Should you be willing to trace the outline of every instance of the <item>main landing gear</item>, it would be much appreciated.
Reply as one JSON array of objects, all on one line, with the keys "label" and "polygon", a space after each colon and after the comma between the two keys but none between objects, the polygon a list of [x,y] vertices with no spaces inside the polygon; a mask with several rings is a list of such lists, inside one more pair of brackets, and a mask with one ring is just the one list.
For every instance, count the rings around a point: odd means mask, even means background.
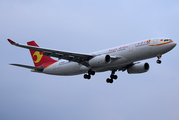
[{"label": "main landing gear", "polygon": [[158,60],[156,62],[159,64],[161,64],[162,61],[160,60],[162,56],[160,53],[159,55],[157,55]]},{"label": "main landing gear", "polygon": [[106,81],[108,83],[113,83],[113,79],[115,79],[115,81],[118,77],[119,76],[115,75],[116,70],[113,70],[111,73],[110,78],[107,78]]},{"label": "main landing gear", "polygon": [[[115,76],[115,72],[118,70],[112,70],[111,73],[110,78],[107,78],[106,81],[108,83],[113,83],[113,80],[115,80],[119,77],[116,75]],[[91,79],[91,75],[95,75],[95,71],[92,71],[91,68],[88,72],[88,74],[84,74],[84,78],[87,79]]]},{"label": "main landing gear", "polygon": [[95,71],[92,71],[91,68],[88,72],[88,74],[85,74],[84,77],[86,79],[91,79],[91,75],[95,75]]}]

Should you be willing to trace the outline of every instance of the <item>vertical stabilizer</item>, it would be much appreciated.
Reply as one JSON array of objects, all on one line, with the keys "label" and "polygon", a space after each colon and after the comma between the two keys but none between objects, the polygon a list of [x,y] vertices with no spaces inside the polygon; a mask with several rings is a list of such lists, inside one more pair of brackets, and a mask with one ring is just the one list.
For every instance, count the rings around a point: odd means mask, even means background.
[{"label": "vertical stabilizer", "polygon": [[[30,50],[29,48],[32,58],[32,59],[34,63],[35,67],[39,67],[42,66],[46,67],[58,61],[55,60],[53,59],[52,58],[42,54],[45,52],[34,51],[36,50]],[[29,45],[39,47],[35,42],[36,41],[31,41],[26,43]]]}]

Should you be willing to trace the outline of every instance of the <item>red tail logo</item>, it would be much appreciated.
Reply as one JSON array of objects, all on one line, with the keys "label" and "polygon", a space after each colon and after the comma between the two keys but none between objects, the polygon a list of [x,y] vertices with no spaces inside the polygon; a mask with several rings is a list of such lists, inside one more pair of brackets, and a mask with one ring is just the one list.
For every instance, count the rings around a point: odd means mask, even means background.
[{"label": "red tail logo", "polygon": [[[35,50],[30,50],[30,51],[32,58],[33,61],[36,68],[37,67],[44,66],[44,68],[56,62],[58,62],[50,57],[46,57],[48,56],[42,54],[45,52],[33,51]],[[29,45],[39,47],[35,42],[36,41],[31,41],[26,43]]]}]

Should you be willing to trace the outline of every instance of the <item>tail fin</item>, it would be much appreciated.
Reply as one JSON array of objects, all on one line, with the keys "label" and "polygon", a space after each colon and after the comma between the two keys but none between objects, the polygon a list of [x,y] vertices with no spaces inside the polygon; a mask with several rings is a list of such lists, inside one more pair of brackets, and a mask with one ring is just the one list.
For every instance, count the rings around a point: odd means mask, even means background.
[{"label": "tail fin", "polygon": [[[53,59],[52,58],[42,54],[45,52],[41,52],[32,50],[29,49],[32,57],[32,59],[34,63],[35,67],[45,66],[43,67],[45,67],[49,65],[54,63],[55,62],[57,61]],[[39,47],[35,42],[36,41],[31,41],[26,43],[29,45]]]}]

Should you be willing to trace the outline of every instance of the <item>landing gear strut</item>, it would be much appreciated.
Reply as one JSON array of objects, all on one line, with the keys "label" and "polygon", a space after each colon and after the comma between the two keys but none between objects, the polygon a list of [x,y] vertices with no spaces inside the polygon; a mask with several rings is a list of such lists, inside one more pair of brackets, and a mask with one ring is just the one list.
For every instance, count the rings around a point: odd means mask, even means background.
[{"label": "landing gear strut", "polygon": [[156,62],[159,64],[161,64],[162,61],[160,60],[162,56],[160,53],[159,55],[157,55],[158,60]]},{"label": "landing gear strut", "polygon": [[107,78],[106,81],[108,83],[113,83],[113,79],[115,79],[115,81],[118,77],[119,76],[115,75],[116,70],[113,70],[111,73],[110,78]]},{"label": "landing gear strut", "polygon": [[87,72],[89,73],[84,75],[84,79],[91,79],[91,75],[95,75],[95,71],[92,71],[91,69]]}]

